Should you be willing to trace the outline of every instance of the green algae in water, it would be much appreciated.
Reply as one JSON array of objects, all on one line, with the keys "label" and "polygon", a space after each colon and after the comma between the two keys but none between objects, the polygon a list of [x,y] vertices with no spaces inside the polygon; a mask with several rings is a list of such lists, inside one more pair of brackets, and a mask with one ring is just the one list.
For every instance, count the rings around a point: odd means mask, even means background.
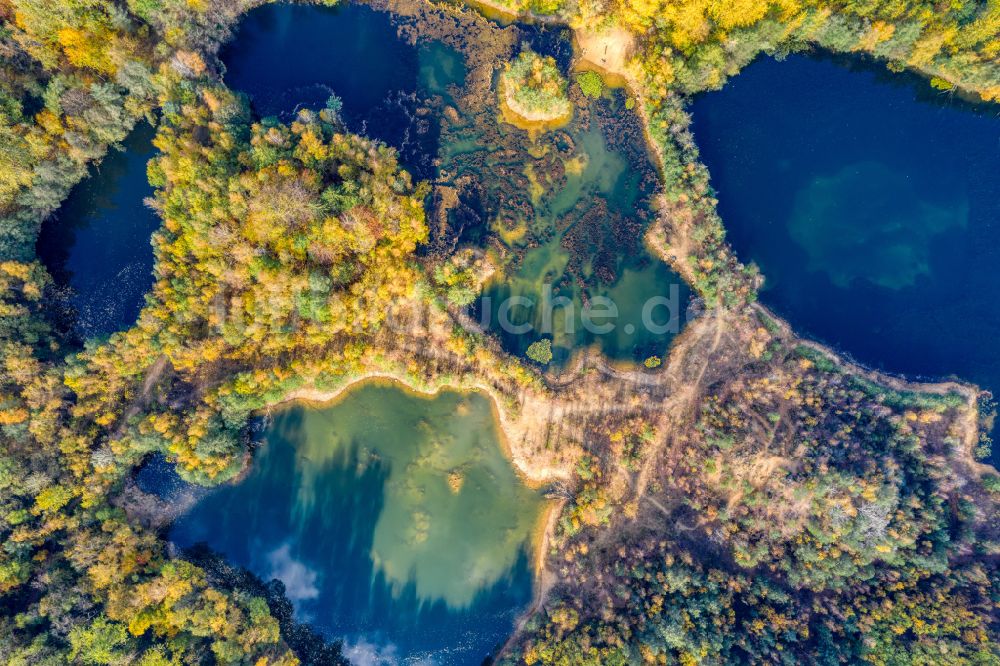
[{"label": "green algae in water", "polygon": [[[582,321],[583,291],[576,287],[551,288],[552,281],[544,276],[563,277],[557,268],[565,265],[567,252],[558,247],[558,241],[532,251],[525,260],[547,261],[546,270],[534,277],[519,272],[492,286],[488,292],[491,323],[499,321],[503,302],[517,301],[504,316],[516,328],[530,323],[532,330],[512,337],[519,338],[510,344],[526,349],[531,342],[548,337],[552,339],[557,363],[565,363],[576,349],[595,344],[606,357],[616,360],[640,361],[650,356],[664,354],[680,327],[690,291],[663,262],[652,259],[643,264],[625,265],[619,277],[611,284],[589,289],[587,295],[593,332],[586,329]],[[531,306],[526,306],[517,298],[530,299]],[[542,303],[552,303],[552,309],[543,308]],[[648,307],[648,316],[645,322],[642,314]]]},{"label": "green algae in water", "polygon": [[579,152],[567,164],[567,184],[558,191],[541,213],[544,217],[552,221],[570,212],[581,199],[598,194],[609,197],[615,197],[620,208],[625,209],[632,207],[638,195],[638,187],[634,180],[628,179],[626,171],[628,166],[624,157],[608,149],[600,128],[592,126],[579,135]]},{"label": "green algae in water", "polygon": [[810,270],[825,272],[835,286],[847,289],[855,279],[863,279],[882,287],[896,290],[913,286],[921,275],[931,275],[930,260],[935,238],[952,230],[964,229],[967,225],[969,206],[967,200],[961,199],[938,204],[920,196],[911,180],[901,173],[876,162],[862,162],[845,166],[832,175],[817,177],[797,194],[789,226],[790,236],[808,253]]},{"label": "green algae in water", "polygon": [[[295,404],[276,414],[246,478],[207,497],[175,524],[170,538],[184,547],[203,541],[231,561],[247,567],[266,580],[276,576],[283,581],[299,615],[334,637],[392,646],[400,658],[430,658],[441,663],[477,663],[509,633],[516,615],[531,598],[531,539],[544,505],[540,492],[525,487],[502,452],[492,406],[486,396],[445,391],[433,397],[418,396],[395,385],[368,382],[349,391],[338,403],[320,407]],[[447,649],[448,658],[438,659],[436,652]]]}]

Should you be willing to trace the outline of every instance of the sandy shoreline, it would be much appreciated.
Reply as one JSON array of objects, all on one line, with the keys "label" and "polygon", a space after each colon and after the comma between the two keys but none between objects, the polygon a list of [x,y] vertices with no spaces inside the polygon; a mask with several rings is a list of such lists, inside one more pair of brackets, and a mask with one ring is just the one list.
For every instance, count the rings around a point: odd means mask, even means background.
[{"label": "sandy shoreline", "polygon": [[346,380],[338,389],[323,390],[312,387],[304,387],[293,390],[271,407],[278,407],[296,402],[310,403],[326,407],[334,405],[351,391],[369,382],[380,382],[397,387],[412,395],[430,399],[444,391],[465,392],[480,392],[488,397],[498,427],[499,441],[503,453],[512,464],[517,474],[528,487],[538,489],[552,482],[567,479],[568,475],[565,469],[533,466],[521,456],[515,453],[510,441],[515,430],[510,416],[502,406],[502,395],[496,388],[485,382],[458,382],[442,381],[430,387],[417,386],[406,378],[394,373],[383,371],[370,371]]}]

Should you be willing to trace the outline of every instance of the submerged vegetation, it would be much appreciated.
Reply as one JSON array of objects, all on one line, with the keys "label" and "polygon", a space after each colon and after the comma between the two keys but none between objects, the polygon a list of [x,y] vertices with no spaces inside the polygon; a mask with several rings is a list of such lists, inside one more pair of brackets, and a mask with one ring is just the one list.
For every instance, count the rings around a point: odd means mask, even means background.
[{"label": "submerged vegetation", "polygon": [[[863,52],[934,78],[936,88],[1000,99],[1000,10],[995,2],[657,2],[501,3],[508,9],[555,16],[577,30],[593,64],[627,80],[642,122],[621,120],[618,148],[636,151],[644,129],[661,175],[656,214],[644,240],[688,281],[704,307],[663,356],[646,354],[645,366],[618,373],[597,354],[580,357],[576,381],[550,381],[466,323],[463,311],[479,293],[492,266],[466,241],[481,232],[495,255],[517,254],[518,239],[541,245],[527,218],[547,189],[584,169],[569,133],[535,145],[531,171],[508,142],[485,162],[494,190],[473,178],[415,184],[390,147],[344,130],[339,99],[281,120],[255,117],[247,99],[222,85],[216,52],[250,2],[139,0],[125,2],[10,0],[1,2],[0,173],[0,659],[15,664],[337,663],[341,652],[294,623],[281,592],[206,557],[180,557],[134,513],[132,471],[151,453],[163,454],[190,480],[211,486],[235,478],[250,462],[249,416],[292,397],[334,392],[363,375],[385,374],[419,387],[479,387],[495,399],[516,465],[564,501],[543,553],[543,581],[532,613],[502,658],[525,664],[706,663],[998,663],[997,481],[971,458],[978,441],[978,391],[965,385],[915,386],[862,371],[801,342],[754,303],[758,276],[732,256],[689,126],[685,95],[719,85],[761,51],[780,53],[814,44],[840,52]],[[161,226],[154,236],[155,281],[136,326],[76,349],[55,303],[55,286],[33,251],[39,227],[78,181],[143,117],[156,122],[158,155],[147,167]],[[401,0],[392,4],[414,38],[426,33],[472,52],[471,34],[495,37],[471,66],[464,107],[495,115],[494,67],[518,42],[466,11]],[[584,100],[602,97],[603,85],[584,74],[570,87],[552,59],[524,50],[502,73],[502,101],[521,118],[544,123],[593,112]],[[574,281],[621,269],[610,250],[586,262],[585,238],[641,243],[641,223],[578,211],[575,226],[559,230],[573,247],[566,274]],[[469,126],[451,105],[444,136],[484,130],[457,159],[478,160],[476,143],[524,140],[483,121]],[[549,338],[527,347],[528,357],[543,366],[553,360]],[[466,492],[461,470],[449,470],[450,493]],[[485,225],[464,225],[479,208],[491,211]],[[490,228],[495,215],[503,218],[524,228]]]}]

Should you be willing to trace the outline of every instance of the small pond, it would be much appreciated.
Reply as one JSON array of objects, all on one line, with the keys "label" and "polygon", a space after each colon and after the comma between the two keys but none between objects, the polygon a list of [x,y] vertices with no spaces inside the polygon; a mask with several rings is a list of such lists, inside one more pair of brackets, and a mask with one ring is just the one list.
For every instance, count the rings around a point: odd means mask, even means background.
[{"label": "small pond", "polygon": [[58,284],[69,288],[69,303],[75,311],[76,329],[81,338],[99,337],[128,328],[134,323],[144,303],[144,295],[152,286],[153,252],[150,237],[159,226],[159,216],[143,203],[154,192],[147,179],[146,165],[155,152],[151,142],[156,130],[146,123],[140,123],[126,139],[121,150],[111,149],[103,160],[91,169],[91,175],[76,186],[61,207],[43,223],[36,247],[38,256]]},{"label": "small pond", "polygon": [[566,78],[574,116],[564,127],[544,132],[521,130],[498,117],[495,86],[475,99],[487,98],[489,104],[457,102],[458,111],[442,128],[439,182],[457,188],[459,202],[449,213],[449,220],[464,240],[484,246],[497,270],[473,309],[480,323],[497,335],[508,352],[523,356],[532,342],[551,338],[554,365],[561,368],[580,349],[593,346],[614,361],[633,363],[666,353],[670,343],[685,323],[691,292],[682,279],[644,247],[644,234],[655,217],[653,202],[661,186],[647,149],[641,123],[625,90],[606,89],[597,100],[584,97],[565,58],[570,38],[565,31],[533,29],[531,45],[537,52],[553,55]]},{"label": "small pond", "polygon": [[478,309],[480,320],[497,332],[508,351],[523,355],[529,344],[541,338],[552,338],[555,364],[565,364],[578,349],[594,345],[607,357],[617,361],[640,362],[651,356],[663,356],[684,322],[691,292],[683,280],[664,263],[647,252],[642,239],[653,214],[649,204],[657,186],[652,166],[642,147],[642,134],[632,135],[638,151],[621,143],[609,145],[620,124],[636,120],[625,106],[625,94],[618,92],[589,103],[590,119],[577,119],[553,138],[539,138],[539,144],[558,152],[563,179],[547,179],[536,174],[538,160],[528,157],[522,168],[529,175],[531,208],[521,218],[493,221],[514,253],[504,271],[488,285]]},{"label": "small pond", "polygon": [[791,322],[798,331],[834,345],[865,364],[896,373],[933,378],[955,376],[1000,392],[1000,270],[1000,106],[973,107],[908,75],[891,75],[881,67],[795,54],[782,62],[765,57],[750,65],[720,91],[702,95],[693,102],[694,132],[719,199],[719,211],[734,249],[743,261],[756,261],[766,278],[761,300]]}]

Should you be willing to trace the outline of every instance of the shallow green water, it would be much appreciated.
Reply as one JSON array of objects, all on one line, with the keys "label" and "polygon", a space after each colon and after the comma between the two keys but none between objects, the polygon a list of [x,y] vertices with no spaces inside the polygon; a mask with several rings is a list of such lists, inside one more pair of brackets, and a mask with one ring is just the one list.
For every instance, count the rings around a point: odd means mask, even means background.
[{"label": "shallow green water", "polygon": [[341,401],[326,407],[295,405],[278,412],[266,432],[249,474],[239,484],[219,489],[202,500],[173,526],[170,539],[185,547],[202,541],[232,562],[247,567],[265,579],[281,578],[299,615],[333,637],[345,638],[348,646],[369,654],[390,654],[403,661],[423,658],[439,664],[477,664],[507,637],[516,614],[531,598],[530,542],[544,505],[540,493],[524,486],[503,453],[490,401],[484,395],[443,392],[434,397],[417,396],[394,385],[367,383],[350,391]]},{"label": "shallow green water", "polygon": [[[587,123],[576,119],[564,130],[571,146],[562,159],[566,179],[549,188],[537,188],[532,197],[534,216],[522,221],[536,241],[488,286],[479,305],[480,320],[498,333],[508,350],[521,355],[534,340],[552,338],[555,364],[563,364],[580,348],[595,344],[608,358],[638,362],[654,355],[663,355],[683,324],[691,292],[680,277],[645,249],[642,238],[653,215],[648,202],[656,188],[650,177],[652,168],[643,149],[626,153],[609,145],[609,133],[615,131],[614,120],[629,114],[621,96],[590,102],[592,115]],[[526,243],[507,243],[512,249]]]},{"label": "shallow green water", "polygon": [[418,79],[419,89],[423,90],[430,94],[441,95],[450,100],[449,90],[452,85],[461,86],[467,75],[466,67],[461,55],[449,47],[439,42],[422,43],[418,48]]}]

